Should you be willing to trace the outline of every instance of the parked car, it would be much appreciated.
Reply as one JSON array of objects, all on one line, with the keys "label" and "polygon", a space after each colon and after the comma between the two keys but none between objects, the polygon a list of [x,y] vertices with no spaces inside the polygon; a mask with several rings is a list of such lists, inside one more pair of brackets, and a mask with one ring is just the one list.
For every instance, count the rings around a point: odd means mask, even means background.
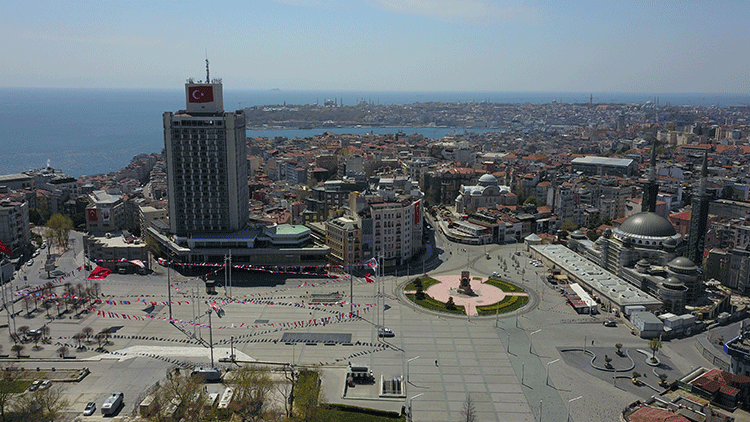
[{"label": "parked car", "polygon": [[385,337],[394,337],[395,335],[393,331],[391,329],[387,328],[381,328],[378,333],[378,336],[382,338]]},{"label": "parked car", "polygon": [[89,416],[93,414],[95,412],[96,408],[96,403],[94,402],[88,402],[83,412],[84,417],[85,416]]},{"label": "parked car", "polygon": [[41,380],[35,380],[29,387],[29,391],[33,391],[37,390],[42,382]]},{"label": "parked car", "polygon": [[51,385],[51,381],[49,380],[45,380],[40,384],[39,388],[40,390],[44,390],[50,387]]},{"label": "parked car", "polygon": [[616,321],[612,320],[607,320],[602,324],[607,327],[616,327],[617,325]]}]

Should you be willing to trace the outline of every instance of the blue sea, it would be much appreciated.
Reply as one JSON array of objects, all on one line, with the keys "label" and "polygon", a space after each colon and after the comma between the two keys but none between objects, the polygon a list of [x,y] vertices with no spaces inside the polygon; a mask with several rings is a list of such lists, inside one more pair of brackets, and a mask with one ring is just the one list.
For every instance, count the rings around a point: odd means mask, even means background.
[{"label": "blue sea", "polygon": [[[169,90],[129,90],[0,88],[0,174],[14,173],[50,165],[75,177],[105,173],[118,170],[128,164],[133,156],[142,153],[160,152],[163,148],[162,112],[184,109],[184,93],[181,89]],[[406,104],[418,102],[471,102],[486,101],[504,103],[546,103],[554,101],[569,103],[585,103],[593,95],[593,102],[630,103],[644,103],[648,101],[677,105],[719,105],[750,104],[750,95],[706,94],[653,94],[514,92],[371,92],[297,91],[272,90],[262,91],[242,91],[224,90],[224,109],[232,110],[255,105],[315,104],[332,98],[345,105],[353,105],[363,100],[378,104]],[[421,133],[429,137],[439,137],[464,129],[426,128],[411,128],[341,128],[333,129],[248,131],[248,136],[309,136],[327,131],[338,133],[393,133],[402,129],[406,134]]]}]

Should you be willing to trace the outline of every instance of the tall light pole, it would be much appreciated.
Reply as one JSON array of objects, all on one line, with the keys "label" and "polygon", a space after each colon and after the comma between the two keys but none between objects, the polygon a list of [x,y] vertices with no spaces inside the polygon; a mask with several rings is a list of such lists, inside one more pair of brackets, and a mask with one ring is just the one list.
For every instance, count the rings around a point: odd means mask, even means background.
[{"label": "tall light pole", "polygon": [[549,377],[550,365],[555,363],[559,361],[561,359],[558,359],[560,358],[556,359],[547,363],[546,368],[546,385],[549,385]]},{"label": "tall light pole", "polygon": [[571,409],[571,403],[574,401],[581,399],[584,396],[579,396],[572,399],[568,400],[568,420],[566,421],[570,422],[571,420],[570,407]]},{"label": "tall light pole", "polygon": [[408,414],[408,421],[411,422],[413,421],[412,416],[412,401],[417,398],[423,395],[425,393],[421,393],[414,396],[413,396],[409,399]]},{"label": "tall light pole", "polygon": [[230,248],[229,253],[229,297],[232,297],[232,253]]},{"label": "tall light pole", "polygon": [[539,329],[535,331],[530,333],[529,338],[530,343],[529,348],[529,353],[532,354],[532,344],[533,346],[532,340],[532,336],[535,334],[540,332],[542,330],[540,329]]},{"label": "tall light pole", "polygon": [[410,381],[410,377],[409,364],[410,362],[420,358],[420,356],[419,356],[412,358],[408,360],[407,361],[407,383],[411,382]]}]

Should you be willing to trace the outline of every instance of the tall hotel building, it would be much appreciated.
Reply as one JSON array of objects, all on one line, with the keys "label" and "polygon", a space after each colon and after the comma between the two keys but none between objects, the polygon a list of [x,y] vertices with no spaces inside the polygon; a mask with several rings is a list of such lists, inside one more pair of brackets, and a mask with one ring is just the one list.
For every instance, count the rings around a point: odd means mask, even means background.
[{"label": "tall hotel building", "polygon": [[222,82],[216,79],[209,81],[207,68],[207,78],[205,82],[189,80],[185,85],[186,109],[176,113],[165,112],[163,116],[165,147],[167,164],[170,231],[180,238],[225,233],[233,233],[245,229],[248,223],[248,199],[245,119],[242,111],[228,112],[223,111]]}]

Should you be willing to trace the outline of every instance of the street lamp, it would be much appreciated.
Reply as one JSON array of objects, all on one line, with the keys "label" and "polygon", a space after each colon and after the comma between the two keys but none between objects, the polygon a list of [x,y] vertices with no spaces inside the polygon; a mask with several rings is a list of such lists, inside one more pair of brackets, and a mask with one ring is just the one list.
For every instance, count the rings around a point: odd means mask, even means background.
[{"label": "street lamp", "polygon": [[411,422],[412,422],[412,401],[417,398],[423,395],[425,393],[421,393],[414,396],[413,396],[409,399],[408,414],[408,421]]},{"label": "street lamp", "polygon": [[212,325],[211,318],[212,310],[209,308],[206,313],[208,314],[209,320],[209,336],[210,350],[211,364],[211,368],[215,367],[214,366],[213,342],[212,339]]},{"label": "street lamp", "polygon": [[570,422],[571,421],[570,408],[572,402],[578,400],[582,398],[584,396],[579,396],[572,399],[568,400],[568,420],[566,421]]},{"label": "street lamp", "polygon": [[529,348],[529,353],[532,354],[532,336],[537,333],[543,330],[539,329],[535,331],[531,333],[530,332],[529,339],[530,343]]},{"label": "street lamp", "polygon": [[559,359],[556,359],[547,363],[546,368],[546,385],[549,385],[549,371],[550,365],[555,363],[559,361],[561,359],[557,358]]},{"label": "street lamp", "polygon": [[411,382],[409,380],[410,373],[409,370],[409,364],[410,362],[420,358],[420,356],[419,356],[412,358],[408,360],[407,361],[407,383]]}]

